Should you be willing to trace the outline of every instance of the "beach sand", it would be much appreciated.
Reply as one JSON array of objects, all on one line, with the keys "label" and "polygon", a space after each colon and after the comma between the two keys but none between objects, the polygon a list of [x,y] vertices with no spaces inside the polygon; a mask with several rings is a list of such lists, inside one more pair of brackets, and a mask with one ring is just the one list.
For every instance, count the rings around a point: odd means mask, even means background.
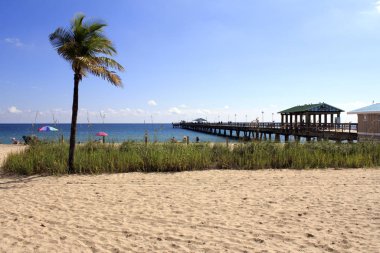
[{"label": "beach sand", "polygon": [[380,169],[346,169],[342,170],[301,170],[219,171],[215,170],[166,174],[146,174],[138,173],[85,176],[78,175],[55,177],[18,177],[0,176],[0,252],[205,252],[380,252]]},{"label": "beach sand", "polygon": [[20,144],[16,145],[10,144],[0,144],[0,168],[5,158],[9,153],[19,152],[25,149],[27,146]]}]

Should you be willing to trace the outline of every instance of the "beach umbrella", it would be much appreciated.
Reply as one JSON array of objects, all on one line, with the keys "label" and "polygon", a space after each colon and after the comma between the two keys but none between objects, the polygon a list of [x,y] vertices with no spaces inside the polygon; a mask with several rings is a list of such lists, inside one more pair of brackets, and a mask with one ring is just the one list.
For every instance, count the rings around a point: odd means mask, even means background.
[{"label": "beach umbrella", "polygon": [[51,126],[44,126],[38,129],[39,132],[47,132],[54,131],[58,131],[58,129]]},{"label": "beach umbrella", "polygon": [[99,132],[95,134],[97,135],[95,136],[101,136],[103,139],[103,143],[105,143],[105,137],[109,135],[108,134],[104,132]]}]

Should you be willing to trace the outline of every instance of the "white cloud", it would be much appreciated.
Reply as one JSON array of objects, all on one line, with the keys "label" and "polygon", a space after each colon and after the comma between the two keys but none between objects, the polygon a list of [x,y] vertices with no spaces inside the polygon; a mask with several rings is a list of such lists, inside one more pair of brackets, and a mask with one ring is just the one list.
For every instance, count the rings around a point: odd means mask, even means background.
[{"label": "white cloud", "polygon": [[132,110],[130,108],[126,108],[124,109],[120,109],[120,111],[126,113],[128,113]]},{"label": "white cloud", "polygon": [[147,102],[149,106],[157,106],[157,102],[154,100],[150,100]]},{"label": "white cloud", "polygon": [[136,112],[136,114],[144,114],[144,110],[140,109],[137,109]]},{"label": "white cloud", "polygon": [[378,12],[380,12],[380,1],[378,1],[375,3],[375,7]]},{"label": "white cloud", "polygon": [[71,113],[71,111],[69,110],[65,110],[62,108],[57,108],[50,110],[54,113]]},{"label": "white cloud", "polygon": [[117,114],[120,112],[118,110],[111,108],[107,108],[107,113],[112,114]]},{"label": "white cloud", "polygon": [[[212,111],[208,109],[200,109],[196,110],[196,113],[203,114],[207,114],[205,115],[209,114],[212,114]],[[216,111],[215,113],[217,113]]]},{"label": "white cloud", "polygon": [[185,104],[182,104],[178,107],[183,108],[187,108],[189,107]]},{"label": "white cloud", "polygon": [[[104,121],[108,123],[133,123],[142,122],[148,119],[152,115],[155,123],[164,122],[171,122],[183,120],[190,120],[201,117],[213,122],[220,121],[235,121],[234,113],[221,107],[219,108],[183,108],[179,105],[177,106],[169,107],[164,111],[152,110],[148,112],[138,108],[105,108],[102,110],[94,110],[90,108],[80,108],[78,112],[78,122],[85,123],[102,123],[103,119],[99,114],[106,115],[106,116]],[[13,107],[0,109],[0,122],[34,122],[35,120],[36,110],[22,109],[22,111],[15,106],[11,106]],[[62,123],[71,121],[71,108],[57,108],[37,111],[38,113],[37,122],[57,122]],[[245,115],[247,115],[247,120],[251,121],[259,116],[261,121],[261,111],[265,110],[265,120],[271,120],[273,111],[275,114],[275,120],[279,121],[279,117],[276,113],[276,111],[268,107],[257,109],[252,108],[244,110],[240,110],[236,118],[237,121],[245,121],[246,119]],[[20,113],[10,113],[10,111],[16,112],[20,111]],[[360,108],[359,104],[354,107]]]},{"label": "white cloud", "polygon": [[23,112],[16,107],[16,106],[12,106],[8,108],[8,112],[11,113],[19,113]]},{"label": "white cloud", "polygon": [[224,109],[229,109],[230,108],[227,104],[226,106],[225,104]]},{"label": "white cloud", "polygon": [[180,109],[176,107],[173,107],[171,108],[167,111],[171,114],[181,114],[182,113]]},{"label": "white cloud", "polygon": [[16,38],[5,38],[4,41],[5,42],[13,45],[17,47],[23,47],[24,45],[21,41],[20,39]]}]

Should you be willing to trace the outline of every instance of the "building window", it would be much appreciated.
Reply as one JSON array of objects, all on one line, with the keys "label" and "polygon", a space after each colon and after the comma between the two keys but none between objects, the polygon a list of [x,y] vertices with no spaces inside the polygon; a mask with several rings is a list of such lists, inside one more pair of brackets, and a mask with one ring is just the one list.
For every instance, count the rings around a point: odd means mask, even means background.
[{"label": "building window", "polygon": [[363,121],[367,121],[367,115],[363,115]]}]

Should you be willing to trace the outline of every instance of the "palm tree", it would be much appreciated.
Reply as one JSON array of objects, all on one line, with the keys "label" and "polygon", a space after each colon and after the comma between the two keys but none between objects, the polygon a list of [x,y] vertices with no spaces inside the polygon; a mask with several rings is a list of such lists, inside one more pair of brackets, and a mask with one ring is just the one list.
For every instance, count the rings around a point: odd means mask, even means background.
[{"label": "palm tree", "polygon": [[57,28],[49,37],[51,43],[57,51],[57,53],[70,63],[74,74],[74,89],[72,109],[72,116],[70,138],[70,144],[68,164],[68,173],[74,173],[74,158],[77,118],[78,108],[79,84],[83,77],[89,73],[102,78],[114,85],[120,87],[122,86],[121,79],[112,69],[123,71],[124,69],[119,63],[106,56],[112,56],[117,53],[112,43],[103,33],[103,29],[107,24],[100,22],[84,22],[85,15],[79,14],[73,20],[69,29],[61,28]]}]

